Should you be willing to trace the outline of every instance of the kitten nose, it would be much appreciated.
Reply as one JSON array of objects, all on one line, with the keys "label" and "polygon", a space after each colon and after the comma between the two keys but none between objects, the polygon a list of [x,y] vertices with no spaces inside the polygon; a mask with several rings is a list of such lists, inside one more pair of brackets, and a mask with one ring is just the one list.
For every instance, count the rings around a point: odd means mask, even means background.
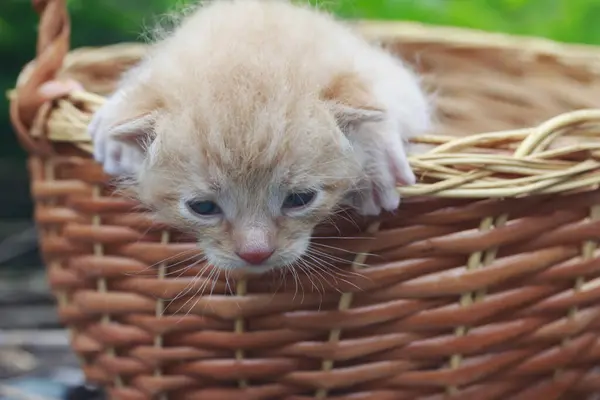
[{"label": "kitten nose", "polygon": [[236,253],[240,258],[250,264],[256,265],[261,264],[267,260],[273,253],[273,250],[259,250],[255,251],[249,251]]}]

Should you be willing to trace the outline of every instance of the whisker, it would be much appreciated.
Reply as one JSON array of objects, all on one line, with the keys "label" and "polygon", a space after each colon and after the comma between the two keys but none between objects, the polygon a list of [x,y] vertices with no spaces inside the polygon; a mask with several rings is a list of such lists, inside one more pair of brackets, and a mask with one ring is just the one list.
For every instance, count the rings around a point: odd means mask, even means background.
[{"label": "whisker", "polygon": [[209,294],[209,297],[212,297],[214,290],[218,281],[218,277],[220,274],[220,270],[216,277],[213,280],[211,290]]},{"label": "whisker", "polygon": [[[340,289],[338,287],[327,280],[326,277],[327,275],[332,277],[336,284],[338,283],[337,281],[337,277],[336,277],[323,266],[321,265],[316,265],[310,264],[311,272],[316,273],[322,280],[326,282],[331,289],[335,290],[340,293],[341,293]],[[317,259],[309,258],[314,262],[318,263],[321,262]],[[323,276],[322,273],[326,275],[326,276]]]},{"label": "whisker", "polygon": [[[324,294],[326,291],[324,284],[325,283],[329,284],[334,290],[336,288],[331,283],[327,281],[326,277],[321,274],[321,270],[320,268],[314,269],[314,265],[308,264],[309,268],[313,272],[314,272],[319,276],[315,277],[320,284]],[[317,260],[312,260],[315,261],[319,261]],[[320,282],[319,280],[320,277]]]},{"label": "whisker", "polygon": [[[185,272],[195,267],[207,259],[203,257],[191,264],[185,267],[183,267],[175,272],[180,272],[178,276],[174,279],[179,279]],[[183,291],[177,296],[173,300],[173,301],[177,299],[186,295],[192,287],[195,280],[198,279],[199,273],[197,272],[195,276],[191,280]],[[206,264],[200,271],[201,272],[206,268]],[[172,275],[169,273],[165,275]]]},{"label": "whisker", "polygon": [[334,227],[340,236],[342,235],[342,233],[340,229],[333,219],[332,216],[327,216],[325,219],[324,223],[327,223]]},{"label": "whisker", "polygon": [[327,245],[320,243],[311,243],[311,245],[318,246],[334,250],[339,251],[350,254],[356,256],[360,254],[365,254],[363,255],[381,258],[381,256],[374,253],[360,252],[356,252],[337,247],[335,246]]},{"label": "whisker", "polygon": [[298,286],[299,284],[302,292],[302,298],[301,303],[304,303],[305,299],[305,295],[306,291],[303,285],[303,283],[298,270],[296,269],[297,265],[293,265],[295,266],[292,266],[292,272],[294,277],[296,288],[296,294],[298,290]]},{"label": "whisker", "polygon": [[136,243],[140,243],[143,239],[152,229],[155,224],[153,222],[140,236],[140,237],[136,242]]},{"label": "whisker", "polygon": [[[282,285],[283,281],[283,272],[285,268],[285,265],[277,268],[278,272],[279,272],[280,280],[276,288],[272,292],[271,301],[275,297]],[[275,281],[275,275],[273,272],[272,276],[272,280],[271,281],[273,285]]]},{"label": "whisker", "polygon": [[202,257],[191,265],[188,265],[177,268],[175,270],[165,273],[165,276],[170,276],[175,274],[179,272],[179,275],[177,275],[177,278],[179,278],[188,270],[193,266],[197,265],[199,265],[197,264],[207,259],[201,254],[197,254],[170,266],[168,266],[169,271],[170,270],[174,267],[186,262],[193,260],[196,257],[200,257],[198,256]]},{"label": "whisker", "polygon": [[[199,278],[203,276],[206,271],[210,266],[209,264],[206,264],[194,277],[190,283],[189,290],[186,290],[185,294],[187,295],[192,289],[194,284]],[[180,311],[194,298],[195,298],[202,289],[202,288],[206,283],[206,279],[199,288],[197,288],[194,294],[189,296],[185,303],[181,305],[175,313],[175,314],[179,314]],[[191,310],[190,308],[182,318],[188,315]]]},{"label": "whisker", "polygon": [[[208,263],[196,273],[196,274],[190,281],[184,290],[181,291],[175,298],[170,301],[169,306],[171,306],[173,302],[189,294],[192,290],[196,281],[200,278],[209,267]],[[188,300],[177,309],[174,314],[178,314],[188,303],[193,296],[191,296]]]},{"label": "whisker", "polygon": [[[338,279],[343,282],[359,290],[363,290],[354,283],[334,274],[335,271],[338,275],[347,276],[348,278],[352,277],[344,274],[340,274],[339,271],[346,272],[333,265],[327,263],[328,268],[321,265],[319,267],[322,271],[330,276],[337,282]],[[340,293],[342,293],[341,289],[337,288],[333,288]],[[357,273],[356,275],[360,277],[365,277],[362,275]],[[331,271],[333,267],[334,271]]]},{"label": "whisker", "polygon": [[234,295],[234,293],[233,289],[230,285],[229,278],[230,270],[228,269],[226,270],[225,271],[225,293],[226,295],[229,290],[229,295]]},{"label": "whisker", "polygon": [[160,261],[148,266],[142,270],[141,271],[131,272],[126,272],[125,275],[128,276],[133,276],[146,272],[151,269],[152,269],[161,264],[166,263],[170,260],[181,256],[189,253],[193,251],[199,251],[196,249],[188,249]]},{"label": "whisker", "polygon": [[[322,256],[329,256],[328,254],[319,252],[318,250],[308,248],[306,254],[308,255],[315,256],[319,256],[320,261],[326,262],[326,264],[332,269],[336,270],[339,275],[344,276],[351,278],[355,277],[360,278],[371,281],[371,279],[362,274],[357,271],[344,269],[334,264],[327,262],[326,261],[326,257]],[[347,264],[354,264],[350,262]],[[353,265],[359,265],[358,263]],[[325,260],[322,259],[325,258]]]},{"label": "whisker", "polygon": [[323,300],[323,293],[319,292],[318,289],[314,283],[312,279],[312,272],[310,267],[311,266],[306,263],[306,260],[301,259],[302,263],[302,269],[305,275],[309,280],[311,283],[320,294],[320,300],[319,304],[318,311],[321,311]]},{"label": "whisker", "polygon": [[[196,292],[188,301],[193,299],[195,300],[191,307],[187,310],[186,315],[188,315],[196,306],[200,300],[202,298],[205,296],[204,292],[210,283],[213,279],[213,275],[215,274],[215,268],[212,268],[209,273],[205,280],[200,287]],[[203,313],[205,312],[207,304],[206,303],[204,308]]]},{"label": "whisker", "polygon": [[[211,297],[215,286],[219,276],[220,272],[221,271],[216,268],[215,268],[210,271],[209,277],[210,279],[206,281],[208,282],[212,282],[212,287],[211,292],[210,292],[208,297]],[[203,314],[206,310],[206,307],[211,306],[212,306],[211,302],[206,302],[203,312]],[[198,297],[195,304],[197,304],[200,299],[200,297]],[[203,297],[204,295],[204,291],[208,286],[208,284],[204,290],[203,290],[202,295]]]},{"label": "whisker", "polygon": [[286,290],[286,283],[285,274],[287,270],[289,264],[285,264],[284,266],[277,268],[279,276],[279,281],[277,287],[274,292],[274,295],[278,293],[282,286],[284,287],[284,293]]},{"label": "whisker", "polygon": [[298,269],[300,268],[298,260],[295,261],[287,265],[286,267],[291,274],[294,280],[295,288],[295,293],[293,299],[294,301],[298,293],[298,289],[299,285],[302,290],[302,298],[301,303],[303,303],[305,298],[304,295],[305,291],[301,280],[299,276]]},{"label": "whisker", "polygon": [[313,276],[314,276],[311,272],[310,265],[306,264],[306,260],[300,259],[302,267],[301,268],[305,273],[305,274],[313,287],[319,293],[320,297],[320,301],[318,310],[320,311],[322,306],[324,293],[325,293],[325,289],[321,282],[323,292],[320,291],[318,286],[317,286],[313,280]]},{"label": "whisker", "polygon": [[[368,268],[370,266],[367,264],[363,263],[359,263],[354,260],[349,260],[341,258],[339,258],[333,255],[328,253],[322,252],[317,249],[312,248],[311,250],[310,248],[310,253],[320,258],[324,258],[330,260],[330,261],[345,265],[354,265],[359,266],[364,268]],[[308,249],[307,252],[309,251]]]},{"label": "whisker", "polygon": [[352,225],[357,229],[360,230],[360,227],[356,221],[356,220],[352,219],[351,215],[349,214],[348,210],[342,208],[333,212],[333,215],[339,217],[348,222]]},{"label": "whisker", "polygon": [[346,259],[327,252],[322,251],[313,247],[310,248],[306,250],[308,251],[309,250],[314,254],[328,259],[332,261],[338,262],[338,263],[347,265],[352,264],[352,260]]}]

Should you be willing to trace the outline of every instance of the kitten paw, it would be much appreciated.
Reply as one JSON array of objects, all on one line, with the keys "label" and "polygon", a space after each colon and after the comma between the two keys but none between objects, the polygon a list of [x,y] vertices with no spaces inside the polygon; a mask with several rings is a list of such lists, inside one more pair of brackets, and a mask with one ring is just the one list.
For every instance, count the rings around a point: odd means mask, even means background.
[{"label": "kitten paw", "polygon": [[388,181],[379,177],[373,177],[372,181],[365,181],[362,186],[361,190],[355,193],[353,201],[352,201],[355,208],[360,215],[369,216],[375,216],[384,211],[394,211],[399,207],[401,199],[394,181]]},{"label": "kitten paw", "polygon": [[411,185],[416,182],[416,178],[410,166],[405,148],[400,135],[386,135],[390,137],[381,137],[375,142],[370,143],[369,148],[364,152],[366,156],[364,162],[365,179],[360,184],[352,200],[354,206],[359,214],[369,216],[378,215],[383,211],[394,211],[400,206],[401,197],[397,189],[398,186]]},{"label": "kitten paw", "polygon": [[104,137],[100,132],[98,139],[94,140],[94,157],[96,161],[102,165],[104,170],[107,174],[117,176],[134,174],[137,170],[138,165],[143,161],[138,151],[131,146],[115,140],[109,137]]},{"label": "kitten paw", "polygon": [[143,161],[143,155],[141,151],[133,145],[116,139],[110,136],[107,128],[104,123],[104,116],[108,112],[111,105],[110,101],[94,114],[91,122],[88,127],[88,133],[92,139],[94,150],[93,156],[95,160],[103,166],[105,173],[115,176],[130,175],[136,173],[140,165]]}]

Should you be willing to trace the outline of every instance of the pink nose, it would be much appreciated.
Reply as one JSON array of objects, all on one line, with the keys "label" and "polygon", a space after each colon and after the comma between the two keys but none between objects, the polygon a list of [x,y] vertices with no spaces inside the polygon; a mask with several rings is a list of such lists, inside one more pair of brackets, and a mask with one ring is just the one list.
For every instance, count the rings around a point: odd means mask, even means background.
[{"label": "pink nose", "polygon": [[261,264],[267,260],[273,253],[275,251],[271,250],[272,251],[255,251],[241,252],[236,254],[242,259],[250,264],[256,265]]}]

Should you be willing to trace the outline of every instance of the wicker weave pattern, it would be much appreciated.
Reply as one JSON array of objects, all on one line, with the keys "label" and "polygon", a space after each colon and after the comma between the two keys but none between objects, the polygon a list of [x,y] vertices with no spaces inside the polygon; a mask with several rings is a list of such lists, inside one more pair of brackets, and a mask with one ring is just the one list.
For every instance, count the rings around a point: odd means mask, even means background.
[{"label": "wicker weave pattern", "polygon": [[[119,74],[143,55],[144,46],[130,45],[73,51],[61,63],[41,61],[61,42],[68,27],[62,0],[38,1],[38,9],[44,11],[38,62],[25,68],[11,110],[16,129],[31,155],[29,164],[42,247],[50,281],[58,299],[60,316],[72,333],[72,342],[89,379],[107,385],[114,399],[286,399],[385,400],[457,398],[464,399],[585,399],[600,390],[600,341],[600,188],[600,110],[579,111],[549,119],[564,112],[600,106],[600,53],[595,49],[568,47],[546,42],[408,25],[363,24],[366,34],[385,38],[390,47],[415,63],[439,93],[440,129],[436,135],[418,139],[433,150],[411,160],[421,179],[418,185],[402,190],[407,198],[398,213],[374,220],[348,216],[318,230],[314,244],[327,253],[322,266],[313,276],[246,278],[219,274],[206,266],[192,266],[193,239],[153,223],[134,203],[114,195],[100,167],[90,159],[85,127]],[[34,99],[35,86],[54,75],[75,77],[87,90],[43,105]]]}]

